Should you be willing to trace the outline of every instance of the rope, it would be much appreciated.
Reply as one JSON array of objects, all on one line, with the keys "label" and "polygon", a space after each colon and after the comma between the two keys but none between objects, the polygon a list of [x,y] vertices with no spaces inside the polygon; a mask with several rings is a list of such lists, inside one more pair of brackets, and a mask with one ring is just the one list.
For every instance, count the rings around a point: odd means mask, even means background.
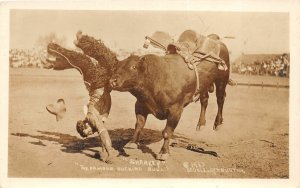
[{"label": "rope", "polygon": [[199,99],[200,95],[199,93],[198,93],[200,89],[199,76],[198,70],[196,64],[192,64],[193,67],[195,71],[197,82],[196,88],[195,92],[193,96],[193,101],[195,102]]},{"label": "rope", "polygon": [[65,58],[67,61],[72,67],[77,69],[78,71],[79,69],[80,74],[83,75],[83,79],[84,83],[88,85],[89,86],[90,86],[92,85],[88,82],[84,80],[84,76],[83,72],[81,68],[71,63],[70,61],[66,56],[59,52],[55,50],[51,49],[49,49],[49,50],[58,54]]}]

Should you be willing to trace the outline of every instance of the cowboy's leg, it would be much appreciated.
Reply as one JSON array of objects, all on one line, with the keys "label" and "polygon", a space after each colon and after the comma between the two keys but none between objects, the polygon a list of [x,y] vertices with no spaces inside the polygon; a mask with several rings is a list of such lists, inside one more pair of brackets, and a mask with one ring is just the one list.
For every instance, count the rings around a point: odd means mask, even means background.
[{"label": "cowboy's leg", "polygon": [[87,116],[88,117],[90,122],[96,129],[99,135],[101,142],[102,148],[103,146],[106,152],[107,152],[108,156],[106,159],[101,159],[104,161],[110,163],[112,158],[118,155],[118,153],[112,146],[111,138],[110,137],[108,131],[105,126],[103,119],[103,115],[102,117],[95,108],[91,105],[89,105],[89,110]]},{"label": "cowboy's leg", "polygon": [[[100,92],[96,92],[98,91],[94,92],[90,95],[90,100],[88,106],[88,110],[86,118],[92,125],[96,127],[97,130],[100,137],[101,143],[102,141],[102,146],[104,146],[104,149],[107,151],[108,155],[107,159],[104,159],[105,162],[110,162],[111,158],[112,157],[117,155],[118,153],[112,147],[112,143],[108,132],[104,124],[105,120],[107,117],[109,112],[103,113],[103,115],[100,115],[99,110],[101,111],[101,109],[96,109],[96,103],[103,102],[104,98],[102,98]],[[109,107],[108,111],[110,109]]]},{"label": "cowboy's leg", "polygon": [[[90,92],[90,99],[88,105],[88,111],[93,112],[94,108],[95,108],[100,115],[103,116],[103,121],[107,121],[106,120],[109,114],[111,107],[111,96],[110,94],[111,90],[107,89],[105,89],[105,87],[103,92],[102,89],[97,89]],[[87,116],[87,120],[88,119],[91,117]]]},{"label": "cowboy's leg", "polygon": [[90,98],[87,108],[88,106],[88,111],[86,115],[86,119],[94,126],[96,126],[97,122],[99,117],[96,115],[100,115],[99,112],[99,108],[97,111],[96,107],[96,103],[99,103],[100,99],[101,101],[102,91],[100,89],[96,89],[98,90],[90,91],[89,96],[90,94]]},{"label": "cowboy's leg", "polygon": [[103,146],[108,155],[106,159],[104,159],[102,160],[108,163],[111,163],[113,158],[114,157],[115,157],[119,154],[118,151],[117,151],[112,147],[112,143],[108,132],[106,128],[102,128],[101,130],[103,131],[98,132],[100,137],[101,143],[102,141],[102,146]]}]

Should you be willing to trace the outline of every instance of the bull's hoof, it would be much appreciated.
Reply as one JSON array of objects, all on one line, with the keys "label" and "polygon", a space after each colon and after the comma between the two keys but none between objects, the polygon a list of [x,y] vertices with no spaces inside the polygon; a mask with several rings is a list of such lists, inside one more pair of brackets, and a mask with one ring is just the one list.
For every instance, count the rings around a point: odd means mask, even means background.
[{"label": "bull's hoof", "polygon": [[203,120],[200,119],[197,125],[196,130],[197,131],[203,130],[206,124],[206,120],[205,119]]},{"label": "bull's hoof", "polygon": [[220,126],[223,122],[223,118],[222,117],[218,117],[218,115],[215,120],[213,130],[218,130]]},{"label": "bull's hoof", "polygon": [[124,147],[124,149],[138,149],[138,144],[132,142],[128,142]]},{"label": "bull's hoof", "polygon": [[161,161],[165,161],[169,158],[170,154],[168,153],[161,154],[161,153],[157,155],[156,158],[156,159]]},{"label": "bull's hoof", "polygon": [[219,130],[222,124],[222,122],[220,123],[216,123],[216,121],[213,127],[213,130],[217,131],[218,130]]},{"label": "bull's hoof", "polygon": [[202,131],[205,127],[205,125],[197,125],[196,130],[197,131]]}]

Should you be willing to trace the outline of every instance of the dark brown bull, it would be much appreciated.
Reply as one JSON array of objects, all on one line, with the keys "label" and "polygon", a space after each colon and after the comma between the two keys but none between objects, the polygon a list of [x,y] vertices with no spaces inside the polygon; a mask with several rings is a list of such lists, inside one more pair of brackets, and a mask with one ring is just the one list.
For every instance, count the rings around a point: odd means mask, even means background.
[{"label": "dark brown bull", "polygon": [[[140,57],[136,56],[132,56],[120,62],[114,72],[110,80],[111,85],[114,90],[123,91],[128,91],[138,99],[135,105],[136,120],[134,136],[129,143],[124,147],[131,148],[137,148],[139,136],[145,124],[148,115],[152,114],[157,118],[161,120],[167,119],[167,123],[165,128],[162,133],[164,139],[164,143],[157,157],[160,160],[166,160],[169,154],[169,141],[172,136],[181,116],[184,107],[193,101],[193,97],[195,90],[197,81],[194,71],[189,69],[181,56],[177,54],[165,55],[167,56],[147,55]],[[220,56],[225,62],[228,67],[227,71],[218,70],[217,64],[205,61],[201,62],[198,66],[200,85],[200,94],[201,110],[198,127],[205,125],[205,113],[208,102],[208,90],[210,85],[215,82],[218,107],[218,111],[214,125],[214,130],[223,122],[222,111],[225,98],[225,89],[229,79],[229,54],[226,46],[222,43],[221,47]]]}]

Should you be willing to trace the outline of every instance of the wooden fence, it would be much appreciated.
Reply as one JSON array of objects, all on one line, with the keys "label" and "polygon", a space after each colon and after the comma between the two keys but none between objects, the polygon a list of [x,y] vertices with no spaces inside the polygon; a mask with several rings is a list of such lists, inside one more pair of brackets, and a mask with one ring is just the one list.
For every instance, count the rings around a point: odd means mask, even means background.
[{"label": "wooden fence", "polygon": [[265,87],[280,88],[289,88],[289,85],[283,85],[278,83],[274,84],[265,83],[263,82],[259,83],[255,83],[247,82],[248,83],[242,82],[237,82],[236,85],[239,86],[246,86],[250,87],[251,86],[264,88]]}]

